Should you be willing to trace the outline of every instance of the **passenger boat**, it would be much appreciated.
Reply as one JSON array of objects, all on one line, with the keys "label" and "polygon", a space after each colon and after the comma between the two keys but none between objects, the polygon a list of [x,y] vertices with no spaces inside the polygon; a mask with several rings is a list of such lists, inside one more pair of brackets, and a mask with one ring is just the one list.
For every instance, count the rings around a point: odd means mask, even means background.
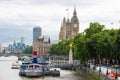
[{"label": "passenger boat", "polygon": [[[59,70],[55,68],[53,69],[54,68],[50,68],[52,67],[50,62],[47,58],[46,60],[44,55],[43,58],[38,59],[38,56],[37,51],[33,51],[33,55],[31,60],[29,61],[28,59],[27,61],[25,60],[26,61],[22,63],[19,73],[20,76],[25,75],[23,76],[32,77],[37,77],[45,75],[58,76],[60,76],[60,70]],[[42,58],[42,55],[41,56]]]},{"label": "passenger boat", "polygon": [[41,65],[36,63],[31,63],[33,64],[28,64],[28,68],[27,66],[25,73],[26,71],[26,76],[31,77],[38,77],[43,75],[43,69]]},{"label": "passenger boat", "polygon": [[15,61],[17,62],[12,63],[12,65],[11,69],[19,69],[21,64],[19,61]]}]

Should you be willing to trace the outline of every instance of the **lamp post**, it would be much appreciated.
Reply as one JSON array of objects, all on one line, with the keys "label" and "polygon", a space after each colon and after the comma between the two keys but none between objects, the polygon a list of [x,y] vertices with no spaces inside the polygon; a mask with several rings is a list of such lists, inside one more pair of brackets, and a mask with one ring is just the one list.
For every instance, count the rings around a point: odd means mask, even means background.
[{"label": "lamp post", "polygon": [[101,67],[101,63],[99,66],[99,76],[100,78]]},{"label": "lamp post", "polygon": [[106,76],[107,78],[108,72],[108,63],[107,61],[107,67]]}]

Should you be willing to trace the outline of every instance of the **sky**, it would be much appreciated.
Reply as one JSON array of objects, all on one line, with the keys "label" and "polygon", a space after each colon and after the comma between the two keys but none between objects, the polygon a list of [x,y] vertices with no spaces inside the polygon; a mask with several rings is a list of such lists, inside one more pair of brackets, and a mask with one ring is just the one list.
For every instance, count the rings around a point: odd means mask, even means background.
[{"label": "sky", "polygon": [[[88,28],[90,23],[93,22],[98,22],[101,24],[105,25],[105,28],[108,29],[118,29],[120,26],[120,22],[119,24],[120,18],[120,0],[0,0],[0,43],[3,43],[1,44],[6,45],[10,43],[13,43],[14,39],[16,42],[21,40],[19,39],[22,37],[24,37],[25,44],[32,44],[33,38],[33,27],[38,26],[40,26],[42,29],[42,35],[49,35],[52,41],[57,40],[59,40],[59,34],[62,21],[64,17],[68,17],[71,18],[73,14],[74,9],[74,5],[76,7],[77,15],[79,20],[80,26],[79,24],[80,28],[79,32],[81,33],[87,28]],[[65,10],[68,9],[68,12]],[[68,14],[69,12],[69,16]]]}]

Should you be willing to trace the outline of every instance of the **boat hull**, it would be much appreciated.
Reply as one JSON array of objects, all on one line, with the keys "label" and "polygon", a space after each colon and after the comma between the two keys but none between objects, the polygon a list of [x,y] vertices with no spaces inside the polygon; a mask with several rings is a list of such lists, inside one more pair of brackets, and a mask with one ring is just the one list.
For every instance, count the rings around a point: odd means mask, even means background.
[{"label": "boat hull", "polygon": [[31,77],[39,77],[43,75],[43,73],[41,72],[26,72],[26,76]]},{"label": "boat hull", "polygon": [[21,67],[17,66],[12,66],[11,69],[19,69]]}]

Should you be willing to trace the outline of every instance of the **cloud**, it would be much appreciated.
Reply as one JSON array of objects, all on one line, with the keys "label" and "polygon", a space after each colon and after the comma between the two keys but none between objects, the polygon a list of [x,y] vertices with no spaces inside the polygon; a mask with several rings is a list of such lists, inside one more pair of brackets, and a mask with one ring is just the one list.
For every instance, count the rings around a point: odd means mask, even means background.
[{"label": "cloud", "polygon": [[[2,43],[6,43],[13,42],[15,39],[15,41],[19,41],[21,37],[24,37],[26,41],[27,41],[27,40],[32,42],[32,28],[31,30],[23,27],[28,27],[29,25],[24,26],[26,25],[21,25],[21,26],[10,24],[6,24],[5,22],[1,22],[0,20],[0,38],[1,36],[0,42]],[[28,35],[28,33],[29,33],[29,34]]]},{"label": "cloud", "polygon": [[85,5],[89,6],[92,5],[96,5],[96,1],[98,3],[102,0],[96,0],[92,1],[84,0],[78,1],[80,0],[73,1],[75,0],[0,0],[1,3],[6,3],[10,4],[14,3],[19,4],[31,4],[35,5],[33,4],[37,5],[38,3],[38,5],[42,4],[40,5],[44,4],[42,5],[49,4],[58,4],[64,6],[62,5],[66,6],[70,6],[76,4],[82,5],[83,6],[87,6]]},{"label": "cloud", "polygon": [[[120,18],[119,13],[120,15],[120,8],[119,10],[120,5],[120,1],[118,0],[75,0],[77,1],[73,0],[0,0],[0,34],[1,40],[0,42],[4,43],[13,41],[14,40],[19,40],[20,37],[25,37],[25,40],[29,42],[32,42],[32,30],[34,26],[40,26],[42,29],[42,34],[48,35],[50,36],[52,40],[58,40],[59,33],[62,20],[64,19],[62,18],[67,16],[67,12],[65,10],[67,7],[69,10],[69,18],[71,18],[73,13],[74,5],[76,5],[77,13],[80,23],[80,32],[81,32],[85,31],[83,30],[89,27],[89,23],[92,22],[99,22],[102,24],[106,25],[106,28],[111,28],[113,27],[109,24],[112,22],[113,22],[115,26],[114,28],[118,28],[119,27],[118,24]],[[8,35],[9,33],[9,37]]]}]

